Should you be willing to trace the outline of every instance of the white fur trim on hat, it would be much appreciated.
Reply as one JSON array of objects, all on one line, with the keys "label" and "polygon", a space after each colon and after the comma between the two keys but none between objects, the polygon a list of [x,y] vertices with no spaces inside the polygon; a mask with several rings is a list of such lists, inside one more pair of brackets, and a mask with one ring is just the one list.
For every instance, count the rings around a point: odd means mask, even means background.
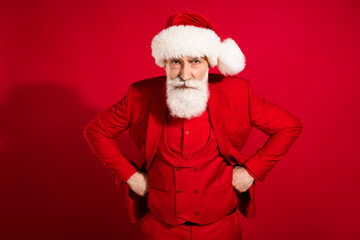
[{"label": "white fur trim on hat", "polygon": [[206,56],[211,67],[216,66],[221,45],[221,41],[215,32],[209,29],[201,28],[193,26],[186,26],[180,25],[178,26],[172,26],[163,30],[153,38],[151,46],[152,48],[152,55],[155,59],[156,64],[162,68],[164,65],[164,60],[188,56],[191,57],[199,57]]},{"label": "white fur trim on hat", "polygon": [[187,25],[188,26],[180,25],[178,26],[172,26],[163,30],[153,38],[151,45],[152,51],[152,55],[155,59],[156,64],[160,67],[164,67],[165,63],[165,60],[169,59],[189,56],[190,57],[202,57],[206,56],[210,66],[211,67],[218,65],[219,70],[225,75],[233,75],[238,73],[245,68],[245,58],[237,44],[231,39],[227,39],[222,43],[220,38],[213,30]]}]

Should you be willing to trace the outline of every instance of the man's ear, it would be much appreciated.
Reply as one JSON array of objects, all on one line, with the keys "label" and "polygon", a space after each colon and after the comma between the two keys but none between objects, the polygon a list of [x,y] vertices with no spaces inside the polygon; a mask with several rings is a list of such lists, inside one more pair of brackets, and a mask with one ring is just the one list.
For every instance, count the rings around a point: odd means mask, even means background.
[{"label": "man's ear", "polygon": [[207,56],[202,57],[205,59],[208,65],[209,70],[210,68],[210,66]]}]

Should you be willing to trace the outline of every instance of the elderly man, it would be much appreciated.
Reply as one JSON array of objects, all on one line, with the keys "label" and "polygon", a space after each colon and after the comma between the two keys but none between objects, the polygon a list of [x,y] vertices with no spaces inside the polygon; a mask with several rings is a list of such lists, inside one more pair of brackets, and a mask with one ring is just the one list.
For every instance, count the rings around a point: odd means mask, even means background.
[{"label": "elderly man", "polygon": [[[221,40],[215,29],[205,17],[195,13],[183,12],[170,17],[164,30],[155,36],[152,42],[152,54],[157,65],[165,68],[166,76],[148,79],[133,83],[121,100],[95,117],[85,128],[85,136],[91,146],[115,179],[117,184],[126,183],[128,208],[131,221],[135,222],[145,217],[141,230],[145,239],[241,239],[240,212],[247,218],[255,217],[254,193],[256,180],[264,181],[266,175],[279,160],[284,157],[302,130],[302,123],[283,108],[257,95],[247,80],[232,76],[242,71],[245,65],[245,59],[238,45],[231,39]],[[132,160],[124,158],[113,139],[127,129],[142,155],[137,159]],[[252,155],[248,156],[240,152],[249,135],[253,126],[270,136],[265,144]],[[222,74],[208,74],[209,67],[217,66]]]}]

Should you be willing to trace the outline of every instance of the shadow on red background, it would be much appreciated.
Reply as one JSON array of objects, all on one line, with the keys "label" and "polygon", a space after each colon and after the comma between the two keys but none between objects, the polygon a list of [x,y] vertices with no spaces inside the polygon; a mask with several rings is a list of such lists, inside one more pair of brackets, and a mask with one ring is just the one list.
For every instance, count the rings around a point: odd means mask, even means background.
[{"label": "shadow on red background", "polygon": [[[123,193],[124,189],[116,187],[112,179],[100,162],[93,154],[83,138],[83,128],[87,121],[97,113],[96,109],[91,109],[82,102],[74,90],[58,84],[36,83],[30,83],[15,87],[10,91],[7,101],[0,107],[1,127],[0,135],[6,140],[0,151],[0,159],[1,211],[0,238],[9,239],[132,239],[138,239],[137,225],[133,225],[128,222],[125,199]],[[123,135],[122,142],[126,142]]]}]

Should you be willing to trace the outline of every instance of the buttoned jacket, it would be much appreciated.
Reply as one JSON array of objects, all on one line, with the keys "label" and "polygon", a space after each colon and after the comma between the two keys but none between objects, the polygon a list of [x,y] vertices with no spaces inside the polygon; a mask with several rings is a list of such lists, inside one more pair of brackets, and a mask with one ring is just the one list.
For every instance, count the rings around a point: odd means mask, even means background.
[{"label": "buttoned jacket", "polygon": [[[232,165],[244,165],[257,180],[264,182],[267,175],[280,159],[284,157],[302,130],[302,124],[296,117],[280,106],[258,95],[254,90],[248,80],[237,77],[225,77],[219,74],[209,74],[209,93],[208,108],[211,125],[214,131],[219,150],[222,156]],[[122,99],[95,117],[85,128],[85,137],[95,152],[113,176],[117,184],[123,183],[136,171],[141,170],[147,173],[156,152],[166,113],[166,77],[162,76],[136,82],[131,85]],[[130,220],[135,222],[141,219],[147,212],[146,197],[137,196],[127,185],[127,201]],[[114,139],[125,130],[129,130],[129,135],[134,141],[140,153],[140,157],[132,160],[125,158],[117,146]],[[237,193],[239,210],[247,218],[255,217],[255,181],[246,192]],[[268,135],[267,141],[252,155],[242,154],[242,149],[251,132],[253,126]]]}]

